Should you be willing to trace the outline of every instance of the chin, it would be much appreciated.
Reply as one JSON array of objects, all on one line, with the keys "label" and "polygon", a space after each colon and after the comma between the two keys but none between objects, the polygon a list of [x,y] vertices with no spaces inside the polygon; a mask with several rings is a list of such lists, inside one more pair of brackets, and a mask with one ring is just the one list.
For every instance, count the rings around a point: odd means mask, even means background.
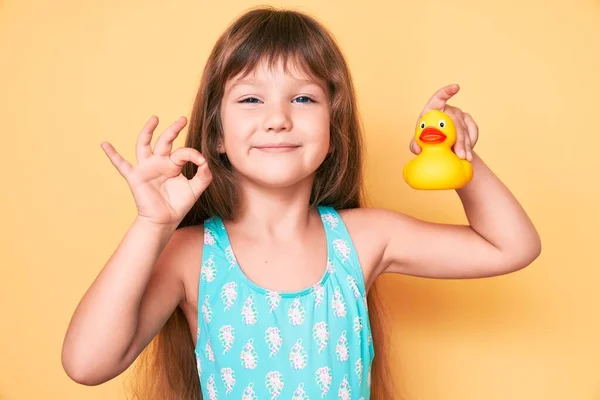
[{"label": "chin", "polygon": [[244,179],[251,182],[256,185],[267,188],[278,189],[288,188],[314,177],[315,172],[305,171],[299,171],[287,170],[283,168],[272,168],[270,169],[247,171],[237,171]]},{"label": "chin", "polygon": [[304,174],[299,175],[297,174],[286,174],[279,171],[271,171],[269,173],[255,177],[254,179],[250,178],[254,182],[261,186],[269,188],[278,189],[287,188],[298,184],[314,176],[312,173],[308,175]]}]

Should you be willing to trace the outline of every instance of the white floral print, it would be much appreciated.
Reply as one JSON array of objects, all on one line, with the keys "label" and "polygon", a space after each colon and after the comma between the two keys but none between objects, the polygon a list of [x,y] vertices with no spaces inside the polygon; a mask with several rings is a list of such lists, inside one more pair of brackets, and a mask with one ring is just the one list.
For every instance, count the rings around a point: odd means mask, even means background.
[{"label": "white floral print", "polygon": [[234,342],[235,337],[234,328],[230,325],[225,325],[220,328],[219,333],[219,339],[224,349],[222,354],[225,354],[231,349]]},{"label": "white floral print", "polygon": [[214,256],[215,255],[211,254],[201,267],[201,275],[203,279],[207,282],[213,282],[216,276],[217,271],[216,266],[214,262]]},{"label": "white floral print", "polygon": [[347,340],[346,335],[346,331],[343,331],[337,343],[336,347],[336,351],[338,360],[343,362],[348,360],[349,356],[349,349]]},{"label": "white floral print", "polygon": [[265,336],[265,340],[270,350],[269,356],[272,357],[278,352],[282,345],[283,340],[279,328],[275,327],[269,327],[266,331]]},{"label": "white floral print", "polygon": [[360,358],[358,358],[355,364],[355,371],[358,377],[359,381],[359,383],[362,383],[363,373],[363,366],[362,359]]},{"label": "white floral print", "polygon": [[229,269],[233,268],[237,263],[231,244],[226,248],[225,253],[225,255],[227,259],[229,262]]},{"label": "white floral print", "polygon": [[247,343],[244,346],[242,350],[240,355],[242,366],[246,369],[255,369],[258,364],[258,356],[253,345],[253,339],[249,339]]},{"label": "white floral print", "polygon": [[303,323],[305,318],[305,311],[298,298],[296,298],[292,303],[288,311],[288,318],[290,323],[295,326]]},{"label": "white floral print", "polygon": [[204,244],[210,246],[214,245],[216,242],[214,232],[209,228],[205,227],[204,230]]},{"label": "white floral print", "polygon": [[330,388],[332,381],[332,377],[331,368],[327,367],[322,367],[317,369],[315,373],[316,382],[321,390],[321,397],[324,398],[327,394]]},{"label": "white floral print", "polygon": [[277,371],[271,371],[266,374],[265,380],[265,384],[271,395],[271,399],[276,399],[280,396],[284,386],[284,382],[283,377],[281,373]]},{"label": "white floral print", "polygon": [[336,252],[340,257],[342,261],[343,262],[347,261],[350,255],[351,251],[350,247],[348,245],[345,240],[341,239],[335,239],[333,242],[333,246]]},{"label": "white floral print", "polygon": [[215,361],[215,357],[211,342],[210,337],[208,337],[207,340],[205,347],[205,353],[208,360],[213,362]]},{"label": "white floral print", "polygon": [[218,392],[216,386],[214,378],[214,375],[211,374],[208,379],[207,382],[207,389],[209,396],[209,400],[217,400],[218,396]]},{"label": "white floral print", "polygon": [[291,400],[309,400],[309,398],[304,389],[304,383],[300,383],[296,390],[294,392]]},{"label": "white floral print", "polygon": [[350,400],[351,398],[351,389],[349,383],[347,379],[347,374],[343,379],[339,387],[338,392],[338,398],[341,400]]},{"label": "white floral print", "polygon": [[318,283],[313,286],[312,291],[315,301],[315,305],[314,307],[315,309],[319,307],[323,301],[325,293],[325,290],[323,286],[319,283]]},{"label": "white floral print", "polygon": [[222,289],[221,294],[221,298],[225,306],[225,311],[229,310],[235,302],[237,298],[237,284],[233,281],[225,284]]},{"label": "white floral print", "polygon": [[278,292],[272,291],[267,291],[266,297],[269,305],[269,312],[272,313],[278,306],[281,300],[281,296]]},{"label": "white floral print", "polygon": [[360,334],[360,332],[362,329],[362,325],[360,316],[356,316],[354,319],[353,324],[353,328],[354,332]]},{"label": "white floral print", "polygon": [[226,389],[226,394],[230,394],[233,389],[235,385],[235,374],[232,368],[226,367],[228,368],[222,368],[221,371],[221,378]]},{"label": "white floral print", "polygon": [[329,331],[326,322],[317,322],[313,327],[313,338],[318,346],[318,352],[321,353],[325,348],[328,342],[329,336]]},{"label": "white floral print", "polygon": [[204,319],[205,322],[208,323],[211,321],[213,312],[209,302],[209,295],[205,295],[204,301],[202,305],[201,309]]},{"label": "white floral print", "polygon": [[330,213],[327,213],[322,215],[322,220],[329,225],[332,230],[335,230],[339,222],[337,217]]},{"label": "white floral print", "polygon": [[361,295],[359,291],[358,287],[354,278],[350,275],[347,276],[348,287],[350,288],[354,295],[355,299],[358,299]]},{"label": "white floral print", "polygon": [[254,388],[254,383],[252,382],[248,384],[248,385],[244,390],[243,394],[242,395],[241,400],[258,400],[258,398],[255,393]]},{"label": "white floral print", "polygon": [[254,304],[254,295],[250,294],[242,307],[241,314],[242,312],[242,319],[245,325],[251,325],[257,323],[257,317],[258,313],[256,308]]},{"label": "white floral print", "polygon": [[334,294],[332,304],[334,315],[339,318],[345,317],[346,315],[346,307],[344,299],[339,287],[335,287]]},{"label": "white floral print", "polygon": [[296,343],[293,345],[289,355],[289,360],[293,369],[297,370],[305,368],[307,364],[307,354],[302,345],[302,340],[298,339]]},{"label": "white floral print", "polygon": [[331,260],[332,259],[328,259],[327,266],[326,264],[326,269],[329,274],[334,274],[336,270],[335,266]]}]

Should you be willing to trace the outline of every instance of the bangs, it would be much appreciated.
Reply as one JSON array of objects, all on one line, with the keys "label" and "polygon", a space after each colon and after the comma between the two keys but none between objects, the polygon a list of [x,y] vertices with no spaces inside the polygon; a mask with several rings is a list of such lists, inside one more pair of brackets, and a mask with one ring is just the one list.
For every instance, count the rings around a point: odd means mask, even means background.
[{"label": "bangs", "polygon": [[263,13],[255,15],[251,13],[245,17],[250,21],[238,21],[240,29],[232,31],[229,47],[231,52],[223,57],[224,63],[221,75],[225,81],[237,76],[244,78],[253,71],[260,63],[265,62],[269,68],[274,68],[281,62],[286,73],[295,72],[300,72],[310,77],[329,82],[331,74],[327,54],[331,54],[331,46],[326,37],[320,33],[321,27],[313,26],[310,21],[304,20],[294,13],[281,12],[267,15]]}]

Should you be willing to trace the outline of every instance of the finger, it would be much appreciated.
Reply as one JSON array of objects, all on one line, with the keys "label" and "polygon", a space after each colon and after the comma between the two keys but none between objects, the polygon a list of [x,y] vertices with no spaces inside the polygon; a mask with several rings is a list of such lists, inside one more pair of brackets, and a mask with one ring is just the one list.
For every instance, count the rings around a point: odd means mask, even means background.
[{"label": "finger", "polygon": [[464,139],[465,133],[464,124],[461,117],[459,112],[454,108],[450,108],[445,111],[449,114],[452,119],[456,128],[456,141],[454,145],[454,151],[458,157],[462,158],[466,158],[466,154],[464,146]]},{"label": "finger", "polygon": [[156,142],[153,154],[161,156],[168,156],[171,152],[172,148],[172,144],[175,139],[186,124],[187,121],[185,117],[181,117],[170,126],[164,133],[160,135]]},{"label": "finger", "polygon": [[479,132],[478,126],[470,114],[466,113],[464,113],[464,120],[468,130],[468,135],[470,139],[471,144],[471,148],[473,148],[476,144],[478,140]]},{"label": "finger", "polygon": [[112,163],[123,177],[127,179],[129,175],[133,168],[133,166],[118,153],[110,143],[106,142],[102,142],[101,147]]},{"label": "finger", "polygon": [[442,111],[445,111],[445,107],[448,100],[454,96],[459,90],[460,88],[458,84],[452,84],[443,87],[439,90],[430,98],[421,114],[421,116],[430,111],[434,109]]},{"label": "finger", "polygon": [[138,137],[136,148],[136,156],[138,163],[142,160],[151,156],[152,155],[151,142],[154,130],[158,124],[158,119],[156,116],[152,116],[142,129]]},{"label": "finger", "polygon": [[417,155],[421,152],[421,148],[420,147],[416,142],[414,138],[413,138],[410,143],[409,146],[409,150],[415,154]]},{"label": "finger", "polygon": [[193,178],[188,181],[197,200],[200,196],[208,186],[212,180],[212,174],[209,168],[207,163],[202,163],[204,164],[199,165],[196,173]]},{"label": "finger", "polygon": [[470,144],[469,138],[468,129],[464,120],[464,115],[461,110],[459,113],[460,122],[461,128],[462,126],[463,138],[463,148],[465,153],[464,158],[467,159],[470,149],[471,149]]},{"label": "finger", "polygon": [[466,150],[466,160],[471,161],[473,160],[472,147],[471,140],[468,134],[466,134],[464,135],[465,139],[464,142],[464,146]]},{"label": "finger", "polygon": [[189,180],[190,187],[197,199],[210,183],[212,179],[212,174],[205,159],[198,150],[191,148],[184,147],[176,150],[170,156],[171,161],[180,167],[181,167],[188,161],[196,164],[198,168],[193,178]]},{"label": "finger", "polygon": [[197,165],[205,164],[206,160],[199,151],[195,149],[187,147],[183,147],[175,150],[169,157],[172,162],[179,167],[183,167],[186,162],[191,162]]}]

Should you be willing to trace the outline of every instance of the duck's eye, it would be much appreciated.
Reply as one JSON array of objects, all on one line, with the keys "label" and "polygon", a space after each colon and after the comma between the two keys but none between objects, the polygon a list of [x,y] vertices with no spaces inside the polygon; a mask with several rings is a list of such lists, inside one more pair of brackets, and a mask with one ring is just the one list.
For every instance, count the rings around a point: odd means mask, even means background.
[{"label": "duck's eye", "polygon": [[421,122],[420,124],[420,128],[423,129],[425,128],[425,122]]},{"label": "duck's eye", "polygon": [[444,120],[440,120],[439,122],[439,126],[442,128],[444,128],[446,124]]}]

